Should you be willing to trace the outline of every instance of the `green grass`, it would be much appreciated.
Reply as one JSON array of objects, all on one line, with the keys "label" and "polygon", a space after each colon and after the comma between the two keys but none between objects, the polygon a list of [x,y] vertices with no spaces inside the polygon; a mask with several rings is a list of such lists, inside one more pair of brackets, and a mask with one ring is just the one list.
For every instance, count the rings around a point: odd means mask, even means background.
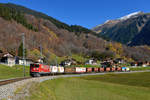
[{"label": "green grass", "polygon": [[110,74],[98,76],[89,76],[74,78],[61,78],[53,80],[46,81],[42,83],[33,84],[32,89],[31,87],[30,92],[31,96],[26,98],[26,100],[150,100],[150,73],[146,72],[148,73],[143,73],[123,74]]},{"label": "green grass", "polygon": [[[19,77],[23,77],[23,66],[16,65],[16,66],[11,67],[3,65],[0,65],[0,81],[2,79],[6,79]],[[29,76],[29,66],[26,66],[26,76]]]},{"label": "green grass", "polygon": [[73,55],[71,57],[77,61],[80,62],[84,62],[88,59],[83,57],[83,56],[75,54],[71,54]]},{"label": "green grass", "polygon": [[146,70],[150,70],[150,66],[148,67],[142,67],[130,68],[131,71],[139,71]]},{"label": "green grass", "polygon": [[101,81],[111,83],[126,85],[135,86],[145,87],[149,87],[150,89],[150,72],[144,72],[142,73],[138,73],[122,74],[108,74],[104,75],[94,76],[83,77],[82,79],[88,80]]}]

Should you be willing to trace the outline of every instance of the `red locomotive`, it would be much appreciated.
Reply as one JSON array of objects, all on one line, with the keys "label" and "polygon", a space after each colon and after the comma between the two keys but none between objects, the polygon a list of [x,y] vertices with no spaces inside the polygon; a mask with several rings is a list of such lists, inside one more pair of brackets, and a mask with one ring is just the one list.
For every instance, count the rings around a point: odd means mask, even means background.
[{"label": "red locomotive", "polygon": [[30,67],[30,75],[34,77],[38,77],[42,75],[47,75],[51,73],[51,69],[50,66],[42,64],[34,63],[36,64],[31,64]]}]

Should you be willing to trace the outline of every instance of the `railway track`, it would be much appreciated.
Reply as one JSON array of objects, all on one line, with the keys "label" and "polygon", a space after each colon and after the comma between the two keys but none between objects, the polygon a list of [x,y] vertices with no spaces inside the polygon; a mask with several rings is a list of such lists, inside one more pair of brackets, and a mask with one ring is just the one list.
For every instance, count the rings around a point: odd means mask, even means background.
[{"label": "railway track", "polygon": [[0,86],[5,85],[16,82],[23,80],[33,78],[31,77],[27,77],[23,78],[18,78],[5,80],[0,81]]}]

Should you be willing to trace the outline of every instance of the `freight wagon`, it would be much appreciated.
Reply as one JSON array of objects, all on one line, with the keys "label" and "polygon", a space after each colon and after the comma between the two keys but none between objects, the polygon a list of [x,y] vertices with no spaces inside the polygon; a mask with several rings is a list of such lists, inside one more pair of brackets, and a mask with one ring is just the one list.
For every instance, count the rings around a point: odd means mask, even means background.
[{"label": "freight wagon", "polygon": [[104,68],[99,68],[99,72],[104,72]]},{"label": "freight wagon", "polygon": [[53,73],[53,74],[58,72],[58,67],[56,66],[51,66],[51,73]]},{"label": "freight wagon", "polygon": [[64,70],[65,68],[65,73],[75,73],[76,72],[76,68],[74,67],[65,67]]},{"label": "freight wagon", "polygon": [[95,68],[97,67],[91,69],[93,69],[93,72],[99,72],[99,68]]},{"label": "freight wagon", "polygon": [[91,73],[92,72],[92,68],[86,68],[86,72],[89,73]]},{"label": "freight wagon", "polygon": [[111,70],[112,72],[116,71],[116,68],[112,67]]},{"label": "freight wagon", "polygon": [[58,73],[64,73],[64,67],[58,67]]},{"label": "freight wagon", "polygon": [[82,67],[75,67],[76,71],[76,73],[86,73],[86,68]]},{"label": "freight wagon", "polygon": [[106,67],[105,70],[107,72],[111,72],[111,68],[110,67]]}]

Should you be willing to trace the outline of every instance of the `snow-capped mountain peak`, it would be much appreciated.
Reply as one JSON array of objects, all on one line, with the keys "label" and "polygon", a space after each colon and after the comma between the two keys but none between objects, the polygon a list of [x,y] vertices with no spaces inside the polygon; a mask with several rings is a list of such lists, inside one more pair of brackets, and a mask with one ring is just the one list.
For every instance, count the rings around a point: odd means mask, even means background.
[{"label": "snow-capped mountain peak", "polygon": [[135,16],[141,13],[144,13],[140,11],[139,12],[135,12],[130,14],[123,17],[119,18],[121,20],[125,20],[131,18],[133,16]]},{"label": "snow-capped mountain peak", "polygon": [[104,24],[108,23],[110,20],[108,20],[104,22]]},{"label": "snow-capped mountain peak", "polygon": [[97,28],[103,26],[105,24],[106,24],[112,20],[108,20],[104,22],[104,24],[97,25],[95,28]]}]

